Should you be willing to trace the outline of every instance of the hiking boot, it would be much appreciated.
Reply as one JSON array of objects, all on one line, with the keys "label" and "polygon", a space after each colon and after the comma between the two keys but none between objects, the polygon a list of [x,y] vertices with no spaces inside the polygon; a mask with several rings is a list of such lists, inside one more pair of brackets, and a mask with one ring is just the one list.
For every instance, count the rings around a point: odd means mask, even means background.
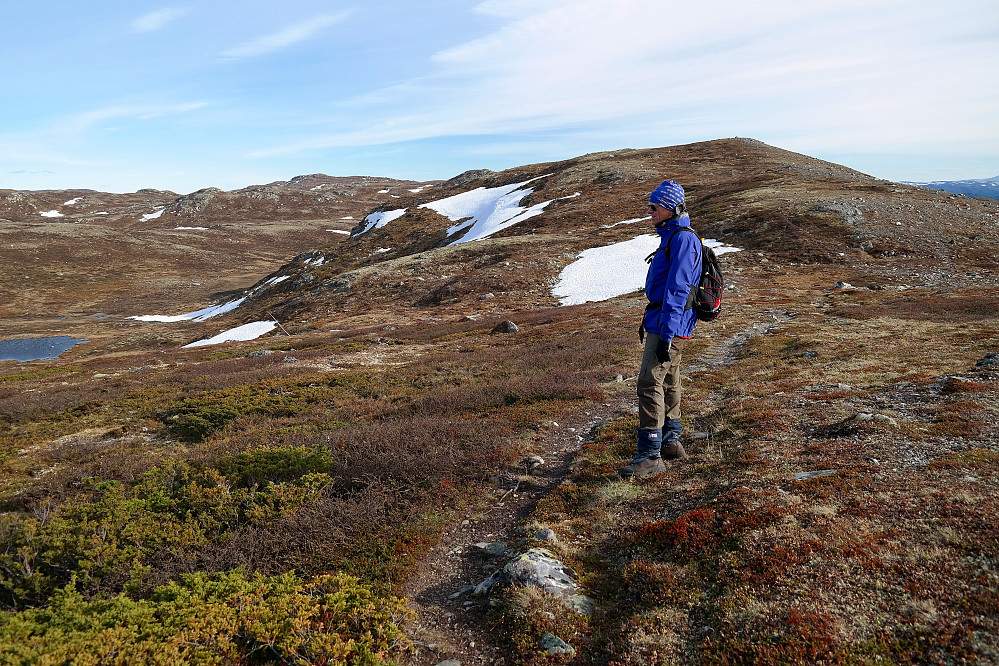
[{"label": "hiking boot", "polygon": [[650,474],[662,472],[666,469],[661,457],[656,455],[634,460],[628,465],[618,469],[619,476],[623,479],[645,476]]},{"label": "hiking boot", "polygon": [[683,460],[689,457],[682,445],[678,441],[674,440],[663,447],[660,453],[662,459],[667,460]]}]

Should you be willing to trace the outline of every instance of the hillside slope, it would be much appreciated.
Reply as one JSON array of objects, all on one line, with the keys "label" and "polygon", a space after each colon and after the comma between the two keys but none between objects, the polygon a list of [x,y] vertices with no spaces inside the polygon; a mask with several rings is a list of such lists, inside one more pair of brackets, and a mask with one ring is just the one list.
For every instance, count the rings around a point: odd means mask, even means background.
[{"label": "hillside slope", "polygon": [[[0,557],[0,652],[6,660],[85,658],[175,663],[420,663],[703,663],[990,663],[999,655],[995,565],[999,535],[990,517],[999,499],[997,428],[999,204],[896,184],[745,138],[656,149],[614,151],[497,172],[471,172],[435,185],[363,180],[353,198],[316,203],[322,193],[348,184],[320,175],[275,186],[277,199],[213,191],[200,209],[171,193],[2,193],[23,212],[3,212],[4,330],[88,338],[54,361],[0,362],[0,491],[4,548]],[[551,287],[583,251],[629,241],[650,231],[642,221],[648,192],[667,176],[685,185],[696,230],[743,250],[722,255],[728,283],[721,319],[699,326],[685,353],[684,442],[692,458],[659,476],[625,485],[614,474],[632,449],[641,292],[563,307]],[[593,607],[588,613],[530,589],[508,588],[477,598],[468,592],[519,551],[541,544],[574,570]],[[110,221],[69,225],[40,216],[81,194],[136,207]],[[180,346],[242,324],[276,319],[282,325],[254,341],[186,348]],[[202,321],[140,322],[127,316],[188,313],[245,298],[236,307]],[[171,240],[178,226],[225,227],[212,241]],[[572,645],[573,655],[546,655],[546,632]],[[505,543],[510,552],[491,559],[477,542]],[[494,332],[503,319],[516,323],[519,333]],[[551,528],[556,542],[534,536]]]}]

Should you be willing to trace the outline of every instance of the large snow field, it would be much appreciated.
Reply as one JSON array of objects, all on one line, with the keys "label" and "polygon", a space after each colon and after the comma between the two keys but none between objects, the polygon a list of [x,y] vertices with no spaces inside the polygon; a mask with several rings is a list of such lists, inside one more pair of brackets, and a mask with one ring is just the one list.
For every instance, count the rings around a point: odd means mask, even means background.
[{"label": "large snow field", "polygon": [[255,339],[273,330],[278,325],[273,321],[260,321],[248,323],[223,332],[211,338],[190,343],[183,346],[185,348],[218,344],[226,342],[239,341],[246,341]]},{"label": "large snow field", "polygon": [[[661,238],[655,234],[645,234],[624,242],[583,250],[578,259],[564,268],[552,290],[552,295],[560,300],[560,305],[573,305],[594,301],[602,301],[643,289],[648,269],[645,258],[660,246]],[[714,250],[717,255],[742,250],[725,244],[714,239],[704,239],[703,243]]]},{"label": "large snow field", "polygon": [[465,231],[455,243],[469,242],[482,239],[541,213],[552,200],[546,201],[527,208],[521,207],[518,203],[534,191],[523,187],[533,181],[547,176],[541,176],[521,182],[492,188],[481,187],[450,197],[421,205],[420,208],[428,208],[443,215],[457,224],[448,229],[448,236]]}]

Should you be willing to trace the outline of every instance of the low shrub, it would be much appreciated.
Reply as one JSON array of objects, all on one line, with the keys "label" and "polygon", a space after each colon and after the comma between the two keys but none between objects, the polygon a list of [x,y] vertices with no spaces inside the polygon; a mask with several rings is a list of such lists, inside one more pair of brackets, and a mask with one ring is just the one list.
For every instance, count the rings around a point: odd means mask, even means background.
[{"label": "low shrub", "polygon": [[156,589],[148,600],[134,600],[122,594],[105,600],[85,600],[72,581],[57,592],[48,608],[0,614],[0,661],[7,663],[71,663],[83,666],[102,664],[224,664],[247,663],[311,664],[326,663],[368,665],[383,663],[409,646],[398,625],[413,614],[400,598],[379,595],[350,576],[340,575],[301,580],[291,572],[277,577],[249,576],[239,570],[220,574],[195,573]]},{"label": "low shrub", "polygon": [[283,482],[297,479],[308,473],[329,473],[335,468],[329,450],[289,446],[283,447],[259,449],[225,457],[215,463],[215,468],[235,486],[245,488],[270,482]]}]

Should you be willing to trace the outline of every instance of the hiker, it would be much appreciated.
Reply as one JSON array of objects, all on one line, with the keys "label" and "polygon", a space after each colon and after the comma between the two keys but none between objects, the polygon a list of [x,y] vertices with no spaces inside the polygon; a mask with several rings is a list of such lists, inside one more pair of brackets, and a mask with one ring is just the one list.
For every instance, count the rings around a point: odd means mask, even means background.
[{"label": "hiker", "polygon": [[697,284],[701,270],[701,245],[695,233],[677,232],[682,228],[690,228],[683,188],[675,181],[665,180],[649,196],[649,212],[657,233],[660,237],[660,247],[651,257],[645,288],[648,303],[639,332],[640,341],[644,337],[644,352],[637,382],[639,417],[636,455],[628,465],[617,470],[622,478],[641,476],[666,470],[663,461],[688,457],[679,440],[682,431],[680,406],[681,390],[680,364],[684,342],[691,335],[697,319],[695,311],[687,306],[691,286]]}]

